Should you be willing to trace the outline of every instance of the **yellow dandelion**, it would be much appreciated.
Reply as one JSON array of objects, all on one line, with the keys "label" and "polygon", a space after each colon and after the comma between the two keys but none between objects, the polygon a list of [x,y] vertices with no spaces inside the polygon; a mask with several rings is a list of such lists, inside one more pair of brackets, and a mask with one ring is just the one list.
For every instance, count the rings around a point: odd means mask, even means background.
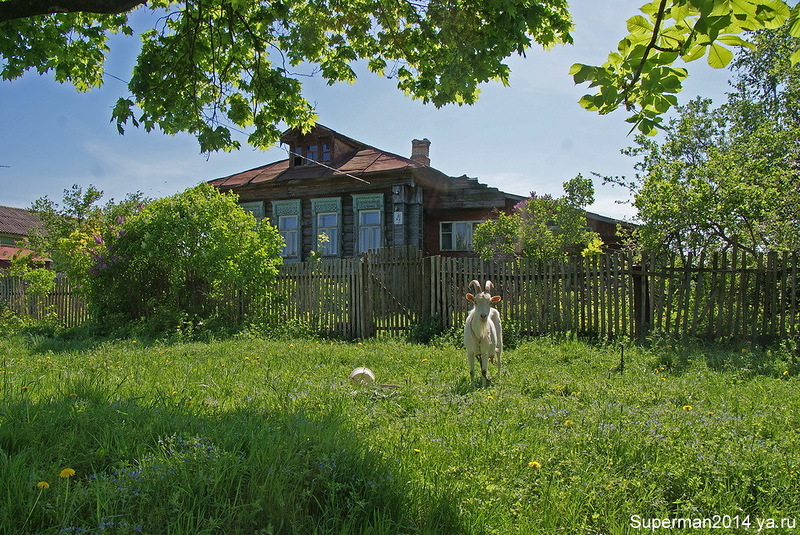
[{"label": "yellow dandelion", "polygon": [[494,399],[493,396],[489,395],[488,395],[486,399],[488,400],[492,400]]},{"label": "yellow dandelion", "polygon": [[570,426],[574,425],[574,422],[572,420],[568,419],[566,420],[565,420],[563,425],[566,426]]},{"label": "yellow dandelion", "polygon": [[40,489],[46,489],[50,487],[49,483],[45,481],[39,481],[36,486]]},{"label": "yellow dandelion", "polygon": [[694,408],[690,405],[685,405],[681,408],[686,411],[690,411]]},{"label": "yellow dandelion", "polygon": [[22,388],[21,386],[21,391],[24,392],[25,392],[29,391],[29,387],[27,386],[23,386]]},{"label": "yellow dandelion", "polygon": [[75,476],[75,470],[71,468],[65,468],[60,472],[59,477],[62,478],[69,478]]},{"label": "yellow dandelion", "polygon": [[536,461],[532,461],[528,463],[529,468],[538,469],[542,468],[542,464]]},{"label": "yellow dandelion", "polygon": [[784,376],[787,376],[791,373],[787,370],[786,369],[783,373]]},{"label": "yellow dandelion", "polygon": [[416,449],[413,449],[413,452],[417,454],[421,453],[421,451],[422,450],[414,448]]}]

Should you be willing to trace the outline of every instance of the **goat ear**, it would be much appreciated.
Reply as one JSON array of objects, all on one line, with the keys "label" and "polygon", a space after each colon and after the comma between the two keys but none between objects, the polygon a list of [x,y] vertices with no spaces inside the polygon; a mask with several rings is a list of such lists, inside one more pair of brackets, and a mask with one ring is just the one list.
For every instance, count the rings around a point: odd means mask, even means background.
[{"label": "goat ear", "polygon": [[466,294],[466,299],[474,302],[474,298],[473,294],[469,293]]},{"label": "goat ear", "polygon": [[497,302],[501,301],[501,296],[495,296],[491,297],[491,302]]}]

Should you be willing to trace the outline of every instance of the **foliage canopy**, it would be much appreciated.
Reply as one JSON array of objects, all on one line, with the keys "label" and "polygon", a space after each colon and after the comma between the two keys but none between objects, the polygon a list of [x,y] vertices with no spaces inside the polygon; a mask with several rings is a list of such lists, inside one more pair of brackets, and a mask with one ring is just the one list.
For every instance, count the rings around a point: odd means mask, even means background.
[{"label": "foliage canopy", "polygon": [[564,184],[565,195],[556,199],[549,195],[540,196],[532,193],[530,198],[519,203],[510,214],[500,212],[497,218],[485,221],[476,228],[473,240],[474,248],[484,260],[518,257],[554,258],[577,252],[588,254],[599,253],[602,242],[598,234],[587,230],[584,207],[595,201],[592,180],[579,175]]},{"label": "foliage canopy", "polygon": [[[267,148],[279,139],[281,123],[289,127],[310,127],[316,115],[303,95],[298,67],[319,75],[329,84],[355,81],[354,65],[361,61],[371,72],[397,80],[397,87],[410,96],[435,105],[475,103],[481,83],[492,80],[508,84],[509,68],[504,59],[513,54],[522,54],[536,42],[545,47],[571,42],[571,18],[566,0],[357,0],[284,0],[269,3],[243,0],[65,0],[55,3],[39,0],[0,0],[0,79],[12,80],[31,70],[52,75],[84,92],[103,83],[103,67],[110,33],[133,34],[128,15],[137,8],[153,11],[154,27],[141,34],[142,48],[128,85],[129,95],[119,99],[111,114],[121,133],[129,124],[167,133],[187,132],[196,136],[203,151],[238,149],[240,145],[231,131],[246,130],[250,145]],[[744,31],[779,27],[791,19],[791,33],[800,34],[799,12],[780,0],[653,0],[642,7],[643,14],[628,19],[629,32],[603,66],[576,64],[570,69],[575,81],[598,88],[597,94],[584,96],[579,103],[587,109],[607,113],[623,106],[630,112],[629,121],[648,135],[661,125],[660,116],[677,103],[676,95],[688,71],[672,65],[679,59],[690,62],[705,55],[711,67],[723,67],[733,58],[728,47],[749,46],[742,36]]]},{"label": "foliage canopy", "polygon": [[627,150],[628,155],[639,158],[637,180],[629,183],[613,180],[630,188],[642,225],[639,230],[641,244],[648,249],[670,248],[682,252],[738,248],[753,252],[764,250],[790,251],[800,249],[800,191],[797,186],[800,161],[799,145],[800,73],[790,62],[788,51],[797,47],[798,41],[788,30],[781,32],[759,32],[754,37],[754,49],[741,52],[733,63],[736,75],[726,103],[716,109],[708,99],[699,98],[678,109],[678,115],[669,121],[662,143],[639,135],[636,146]]},{"label": "foliage canopy", "polygon": [[[312,107],[301,95],[301,83],[293,69],[303,66],[322,76],[329,84],[355,81],[354,63],[364,61],[370,71],[396,79],[398,88],[413,97],[441,106],[447,103],[467,104],[476,101],[479,84],[490,80],[508,82],[509,70],[503,59],[514,53],[522,54],[534,41],[546,46],[569,41],[571,24],[566,0],[497,0],[490,3],[473,0],[442,0],[419,2],[373,0],[345,1],[340,0],[259,2],[240,0],[155,1],[145,4],[160,17],[156,27],[142,34],[142,47],[128,87],[131,96],[119,100],[112,113],[121,132],[128,123],[172,134],[183,131],[196,135],[203,151],[236,149],[240,145],[231,135],[232,129],[249,130],[249,144],[265,148],[279,139],[281,121],[291,127],[309,127],[315,119]],[[132,33],[127,12],[138,0],[66,0],[50,11],[14,18],[13,8],[23,0],[0,0],[0,78],[14,79],[30,68],[41,73],[53,71],[57,81],[73,83],[80,91],[101,85],[108,32]],[[91,13],[92,9],[109,11],[117,3],[120,10],[112,14]]]}]

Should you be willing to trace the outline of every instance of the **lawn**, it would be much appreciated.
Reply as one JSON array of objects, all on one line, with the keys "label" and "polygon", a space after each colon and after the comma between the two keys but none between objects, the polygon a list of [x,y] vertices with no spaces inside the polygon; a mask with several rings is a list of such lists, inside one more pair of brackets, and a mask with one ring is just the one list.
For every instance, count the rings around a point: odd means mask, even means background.
[{"label": "lawn", "polygon": [[[570,338],[529,340],[506,352],[502,372],[485,388],[470,383],[463,350],[450,345],[424,346],[391,339],[350,343],[315,340],[274,341],[235,339],[210,342],[70,341],[17,337],[0,341],[0,533],[343,534],[638,533],[786,533],[800,516],[800,405],[798,368],[785,353],[744,346],[670,345],[627,346],[621,372],[619,344],[592,345]],[[381,386],[352,385],[346,378],[356,366],[369,366]]]}]

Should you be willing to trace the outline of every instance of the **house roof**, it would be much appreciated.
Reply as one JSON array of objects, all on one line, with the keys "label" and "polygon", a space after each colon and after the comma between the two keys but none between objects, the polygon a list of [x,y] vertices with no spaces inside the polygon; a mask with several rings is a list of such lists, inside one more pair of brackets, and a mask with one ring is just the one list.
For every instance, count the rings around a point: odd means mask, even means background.
[{"label": "house roof", "polygon": [[33,213],[25,209],[5,206],[0,206],[0,233],[24,236],[28,235],[30,228],[42,228],[42,223]]},{"label": "house roof", "polygon": [[[372,174],[428,167],[421,163],[399,155],[385,151],[337,133],[321,125],[317,125],[318,129],[331,133],[355,148],[335,158],[330,165],[321,164],[290,167],[288,158],[242,172],[209,181],[210,184],[223,189],[300,179],[321,179],[344,175],[351,175],[359,178]],[[281,138],[285,142],[292,131],[288,130]]]}]

